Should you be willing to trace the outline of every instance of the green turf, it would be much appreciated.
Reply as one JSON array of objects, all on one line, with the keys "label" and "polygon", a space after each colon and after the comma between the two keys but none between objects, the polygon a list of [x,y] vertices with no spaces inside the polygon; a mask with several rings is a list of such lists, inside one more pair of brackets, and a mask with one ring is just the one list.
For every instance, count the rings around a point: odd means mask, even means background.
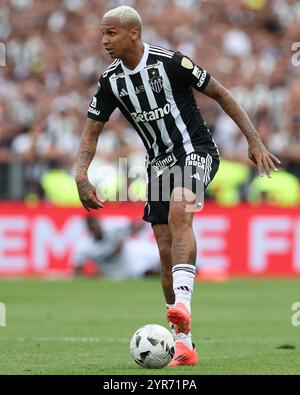
[{"label": "green turf", "polygon": [[137,328],[146,323],[156,323],[167,326],[165,320],[165,309],[159,279],[154,278],[137,281],[115,282],[103,279],[79,279],[68,281],[15,280],[0,280],[0,302],[6,303],[7,315],[7,327],[0,327],[0,374],[119,374],[123,375],[140,374],[300,374],[300,326],[295,327],[291,325],[292,304],[300,299],[300,282],[292,280],[234,280],[224,283],[196,283],[193,298],[193,339],[199,351],[199,367],[186,367],[166,368],[159,370],[145,370],[135,364],[129,354],[129,344],[131,336]]}]

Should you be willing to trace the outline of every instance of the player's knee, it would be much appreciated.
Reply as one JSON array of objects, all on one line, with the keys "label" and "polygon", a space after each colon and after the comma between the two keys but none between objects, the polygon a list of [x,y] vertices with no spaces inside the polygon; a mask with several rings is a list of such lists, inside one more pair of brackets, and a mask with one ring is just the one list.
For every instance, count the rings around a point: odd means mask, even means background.
[{"label": "player's knee", "polygon": [[183,230],[192,226],[192,220],[191,213],[185,211],[185,203],[184,205],[181,201],[180,203],[176,203],[174,202],[170,208],[168,221],[171,232],[178,230]]}]

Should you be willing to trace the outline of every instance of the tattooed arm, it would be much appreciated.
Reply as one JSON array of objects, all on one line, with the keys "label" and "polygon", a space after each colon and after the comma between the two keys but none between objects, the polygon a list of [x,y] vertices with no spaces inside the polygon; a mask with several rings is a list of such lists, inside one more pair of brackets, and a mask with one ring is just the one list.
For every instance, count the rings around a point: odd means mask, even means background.
[{"label": "tattooed arm", "polygon": [[243,108],[238,104],[228,89],[227,89],[215,79],[211,77],[208,84],[203,91],[203,93],[217,101],[225,112],[226,112],[237,125],[245,136],[248,142],[248,157],[257,165],[258,171],[261,176],[263,175],[263,167],[268,177],[270,177],[270,170],[277,171],[274,161],[280,164],[280,160],[273,155],[272,153],[268,152],[266,148],[262,142],[258,132],[257,132]]},{"label": "tattooed arm", "polygon": [[88,168],[95,155],[98,139],[101,132],[103,130],[104,124],[103,122],[97,122],[90,119],[87,119],[83,134],[81,140],[76,162],[76,174],[75,178],[79,195],[81,201],[83,206],[89,211],[92,209],[97,209],[103,207],[102,201],[97,198],[95,187],[89,182],[87,174]]}]

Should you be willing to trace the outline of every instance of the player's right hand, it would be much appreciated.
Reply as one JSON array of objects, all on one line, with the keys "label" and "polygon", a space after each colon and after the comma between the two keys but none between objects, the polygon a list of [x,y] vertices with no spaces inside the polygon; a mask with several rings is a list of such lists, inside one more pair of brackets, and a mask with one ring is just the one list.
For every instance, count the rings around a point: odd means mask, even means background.
[{"label": "player's right hand", "polygon": [[95,188],[89,181],[87,177],[85,178],[76,179],[76,181],[79,197],[84,208],[88,211],[92,209],[104,208],[103,207],[103,200],[101,200],[97,197],[97,193]]}]

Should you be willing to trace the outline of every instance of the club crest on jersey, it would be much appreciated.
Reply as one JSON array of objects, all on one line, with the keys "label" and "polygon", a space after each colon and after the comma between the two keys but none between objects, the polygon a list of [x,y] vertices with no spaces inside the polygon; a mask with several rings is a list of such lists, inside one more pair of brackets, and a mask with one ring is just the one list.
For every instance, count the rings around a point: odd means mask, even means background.
[{"label": "club crest on jersey", "polygon": [[157,75],[154,76],[154,77],[149,80],[150,85],[153,91],[157,93],[160,93],[163,87],[163,80],[161,76]]}]

